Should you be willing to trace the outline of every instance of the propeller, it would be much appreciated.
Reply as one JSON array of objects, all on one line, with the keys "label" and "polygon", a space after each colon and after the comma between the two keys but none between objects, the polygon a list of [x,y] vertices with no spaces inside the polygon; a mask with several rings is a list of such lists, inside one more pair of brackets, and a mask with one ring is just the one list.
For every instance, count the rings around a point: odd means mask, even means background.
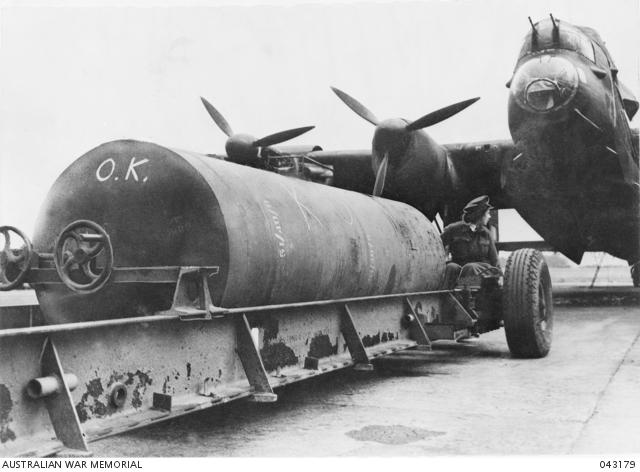
[{"label": "propeller", "polygon": [[357,100],[346,93],[335,87],[331,86],[332,91],[353,111],[361,117],[375,126],[377,126],[380,122],[376,116],[373,113]]},{"label": "propeller", "polygon": [[304,127],[296,128],[275,133],[264,137],[257,140],[253,142],[253,146],[260,147],[266,147],[278,144],[292,139],[309,131],[315,127],[313,126],[308,126]]},{"label": "propeller", "polygon": [[204,98],[200,97],[203,104],[206,110],[211,117],[221,130],[229,137],[230,137],[234,134],[229,124],[218,110],[210,103]]},{"label": "propeller", "polygon": [[412,122],[407,122],[406,120],[394,119],[381,121],[364,105],[344,91],[332,86],[332,91],[353,111],[362,118],[376,126],[376,135],[383,136],[387,143],[384,155],[377,170],[374,163],[374,172],[376,176],[373,192],[373,196],[380,196],[383,192],[388,171],[390,155],[389,149],[393,146],[396,151],[403,148],[398,143],[407,142],[405,138],[407,134],[439,123],[458,113],[477,101],[481,97],[475,97],[441,108],[425,115]]},{"label": "propeller", "polygon": [[373,196],[377,197],[382,195],[382,192],[384,188],[388,166],[388,152],[384,157],[376,175],[376,177],[373,192]]},{"label": "propeller", "polygon": [[288,141],[309,131],[316,126],[308,126],[285,130],[265,136],[259,139],[255,139],[254,137],[247,134],[234,133],[230,125],[219,111],[209,102],[205,98],[200,97],[203,104],[206,110],[216,124],[228,137],[225,147],[228,156],[231,161],[243,164],[249,164],[254,163],[260,158],[259,153],[259,148],[265,148]]},{"label": "propeller", "polygon": [[[414,131],[432,126],[445,120],[465,109],[480,99],[480,97],[475,97],[442,108],[432,112],[406,125],[405,129],[408,131]],[[332,86],[331,88],[338,97],[354,112],[367,121],[377,126],[380,124],[380,120],[366,107],[354,98],[349,95],[345,92]]]},{"label": "propeller", "polygon": [[418,119],[407,125],[406,129],[409,131],[413,131],[431,126],[441,122],[447,119],[465,109],[480,99],[480,97],[475,97],[442,108],[428,114]]}]

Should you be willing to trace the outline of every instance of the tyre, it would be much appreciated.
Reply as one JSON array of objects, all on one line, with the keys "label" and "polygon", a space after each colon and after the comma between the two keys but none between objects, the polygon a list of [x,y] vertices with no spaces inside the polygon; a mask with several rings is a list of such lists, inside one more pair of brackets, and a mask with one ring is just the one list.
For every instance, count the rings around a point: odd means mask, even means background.
[{"label": "tyre", "polygon": [[553,305],[551,285],[551,281],[548,268],[543,256],[540,252],[532,249],[521,249],[512,253],[508,259],[505,270],[503,292],[503,320],[508,347],[513,357],[522,358],[540,358],[546,356],[549,352],[552,338],[553,320]]}]

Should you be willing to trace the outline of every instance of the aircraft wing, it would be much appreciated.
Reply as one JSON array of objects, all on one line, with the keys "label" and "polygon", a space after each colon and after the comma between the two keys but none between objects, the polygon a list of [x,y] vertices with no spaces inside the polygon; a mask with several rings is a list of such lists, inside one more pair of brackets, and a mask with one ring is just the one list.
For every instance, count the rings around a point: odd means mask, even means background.
[{"label": "aircraft wing", "polygon": [[[504,172],[518,153],[511,139],[479,142],[448,144],[444,145],[456,175],[453,195],[449,196],[447,203],[456,215],[469,200],[480,195],[489,195],[494,206],[498,208],[513,208],[504,190]],[[352,150],[350,151],[316,151],[308,153],[307,156],[323,164],[334,166],[334,177],[333,186],[362,193],[371,194],[375,180],[371,162],[371,150]]]},{"label": "aircraft wing", "polygon": [[481,195],[488,195],[493,206],[500,209],[513,208],[510,199],[504,190],[507,167],[518,157],[518,152],[512,140],[497,140],[480,142],[449,144],[444,145],[457,175],[455,190],[456,195],[451,203],[456,211],[471,199]]},{"label": "aircraft wing", "polygon": [[334,179],[333,180],[333,186],[344,189],[367,194],[371,194],[375,181],[371,161],[371,150],[352,150],[348,151],[312,151],[305,156],[324,164],[333,166]]},{"label": "aircraft wing", "polygon": [[535,249],[541,251],[556,251],[555,248],[543,240],[535,240],[531,241],[506,241],[502,242],[500,241],[496,242],[496,247],[498,251],[503,251],[512,252],[524,248],[530,248]]}]

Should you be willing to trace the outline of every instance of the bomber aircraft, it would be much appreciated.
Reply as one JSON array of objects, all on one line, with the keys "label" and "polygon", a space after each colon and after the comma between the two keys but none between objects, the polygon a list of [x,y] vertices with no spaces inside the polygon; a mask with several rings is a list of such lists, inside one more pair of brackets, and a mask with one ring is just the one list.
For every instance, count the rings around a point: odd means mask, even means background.
[{"label": "bomber aircraft", "polygon": [[[551,16],[547,19],[533,23],[523,42],[513,75],[506,84],[509,89],[508,120],[512,140],[439,145],[423,130],[452,116],[475,102],[477,98],[466,100],[428,114],[414,121],[397,118],[380,120],[365,106],[343,91],[333,88],[338,97],[354,112],[375,126],[371,150],[353,151],[306,150],[303,157],[316,166],[332,166],[334,186],[402,201],[416,207],[432,220],[439,214],[445,225],[457,220],[465,203],[478,195],[487,194],[498,209],[514,208],[551,248],[579,263],[586,251],[603,251],[629,262],[634,286],[640,286],[640,182],[638,156],[638,130],[630,128],[629,122],[639,109],[638,101],[618,77],[618,71],[598,32],[588,27],[576,26]],[[228,159],[241,163],[243,157],[227,145]],[[224,131],[224,126],[208,108],[209,113]]]}]

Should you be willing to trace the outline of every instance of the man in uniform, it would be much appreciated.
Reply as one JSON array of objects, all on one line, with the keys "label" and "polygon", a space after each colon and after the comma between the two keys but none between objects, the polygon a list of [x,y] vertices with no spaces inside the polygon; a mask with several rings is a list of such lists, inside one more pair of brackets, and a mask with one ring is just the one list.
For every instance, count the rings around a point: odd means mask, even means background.
[{"label": "man in uniform", "polygon": [[498,269],[498,254],[490,230],[486,227],[490,217],[490,211],[493,207],[489,204],[489,196],[483,195],[472,200],[464,207],[461,221],[450,224],[444,230],[441,237],[446,250],[451,253],[451,260],[447,265],[445,275],[445,288],[449,289],[454,287],[459,279],[476,278],[494,268]]}]

